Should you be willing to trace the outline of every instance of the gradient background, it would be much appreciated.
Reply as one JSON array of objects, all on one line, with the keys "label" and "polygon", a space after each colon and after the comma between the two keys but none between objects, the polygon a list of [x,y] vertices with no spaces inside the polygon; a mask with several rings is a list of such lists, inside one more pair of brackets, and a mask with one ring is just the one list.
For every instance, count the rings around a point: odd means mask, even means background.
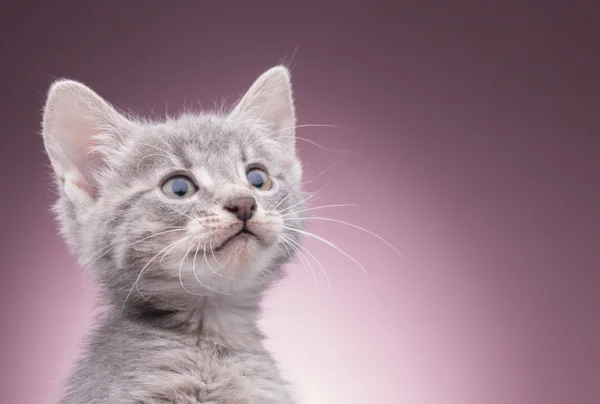
[{"label": "gradient background", "polygon": [[314,191],[327,184],[316,204],[357,203],[361,207],[324,210],[318,213],[356,223],[382,235],[407,255],[405,262],[376,238],[335,223],[313,222],[308,229],[338,244],[369,269],[370,288],[354,263],[317,241],[304,244],[321,260],[333,282],[330,293],[321,274],[317,289],[299,262],[288,267],[290,277],[275,289],[267,302],[263,326],[270,337],[269,346],[307,403],[514,404],[590,404],[600,402],[600,84],[600,17],[592,2],[470,2],[422,3],[346,1],[342,7],[302,0],[290,5],[280,2],[138,1],[3,3],[0,7],[0,127],[2,187],[0,249],[0,403],[54,403],[77,352],[77,343],[90,324],[93,289],[66,249],[47,210],[53,200],[48,166],[38,131],[45,92],[54,76],[82,80],[114,104],[143,114],[181,111],[182,107],[236,99],[263,70],[281,61],[291,65],[300,124],[335,124],[352,128],[301,128],[297,135],[342,152],[323,150],[307,142],[298,142],[309,179],[330,168],[306,187]]}]

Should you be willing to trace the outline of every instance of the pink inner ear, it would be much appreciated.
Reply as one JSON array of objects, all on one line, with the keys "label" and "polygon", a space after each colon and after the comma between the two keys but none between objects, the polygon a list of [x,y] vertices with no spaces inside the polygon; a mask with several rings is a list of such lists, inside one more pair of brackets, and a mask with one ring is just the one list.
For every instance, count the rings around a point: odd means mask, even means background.
[{"label": "pink inner ear", "polygon": [[83,120],[72,120],[65,125],[60,132],[56,134],[57,139],[67,161],[61,162],[67,170],[76,172],[81,175],[73,184],[83,189],[92,196],[96,196],[97,188],[93,175],[93,171],[97,169],[101,163],[101,153],[93,149],[96,144],[94,138],[98,131],[89,121]]}]

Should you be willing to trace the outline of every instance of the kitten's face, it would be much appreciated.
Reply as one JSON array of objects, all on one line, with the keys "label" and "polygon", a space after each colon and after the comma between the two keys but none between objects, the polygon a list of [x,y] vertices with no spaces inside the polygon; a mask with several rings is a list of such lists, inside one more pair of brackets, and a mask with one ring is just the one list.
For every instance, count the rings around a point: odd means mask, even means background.
[{"label": "kitten's face", "polygon": [[290,251],[283,243],[297,243],[299,223],[296,212],[302,209],[301,168],[294,149],[294,114],[287,70],[277,67],[261,76],[231,114],[225,115],[188,115],[161,123],[142,123],[126,119],[88,89],[74,82],[60,82],[51,89],[45,115],[44,130],[46,145],[61,188],[57,211],[67,239],[86,264],[92,263],[96,274],[105,288],[120,301],[146,299],[166,303],[189,299],[193,296],[230,295],[259,292],[276,276],[275,272],[281,263],[289,259]]}]

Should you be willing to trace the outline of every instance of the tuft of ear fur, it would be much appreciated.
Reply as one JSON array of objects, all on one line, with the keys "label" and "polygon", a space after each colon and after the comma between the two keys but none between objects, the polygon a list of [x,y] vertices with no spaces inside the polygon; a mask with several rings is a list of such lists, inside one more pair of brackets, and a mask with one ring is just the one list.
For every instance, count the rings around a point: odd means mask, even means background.
[{"label": "tuft of ear fur", "polygon": [[275,66],[262,74],[252,85],[231,113],[230,117],[255,123],[254,128],[263,128],[266,136],[270,136],[293,150],[295,142],[295,128],[296,122],[290,74],[287,68],[283,66]]},{"label": "tuft of ear fur", "polygon": [[44,109],[43,126],[43,136],[45,148],[60,185],[69,199],[75,204],[90,204],[97,195],[98,185],[94,175],[106,165],[101,147],[110,147],[121,142],[122,133],[131,123],[112,106],[88,87],[78,82],[70,80],[59,80],[51,84]]}]

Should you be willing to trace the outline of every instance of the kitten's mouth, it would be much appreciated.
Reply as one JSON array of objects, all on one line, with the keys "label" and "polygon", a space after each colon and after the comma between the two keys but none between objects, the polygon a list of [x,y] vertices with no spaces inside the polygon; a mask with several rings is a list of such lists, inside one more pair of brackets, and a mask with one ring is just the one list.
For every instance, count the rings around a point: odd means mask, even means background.
[{"label": "kitten's mouth", "polygon": [[228,238],[222,243],[217,247],[213,249],[213,252],[217,252],[225,248],[227,245],[236,240],[247,238],[254,238],[258,239],[259,238],[255,234],[244,227],[244,228]]}]

